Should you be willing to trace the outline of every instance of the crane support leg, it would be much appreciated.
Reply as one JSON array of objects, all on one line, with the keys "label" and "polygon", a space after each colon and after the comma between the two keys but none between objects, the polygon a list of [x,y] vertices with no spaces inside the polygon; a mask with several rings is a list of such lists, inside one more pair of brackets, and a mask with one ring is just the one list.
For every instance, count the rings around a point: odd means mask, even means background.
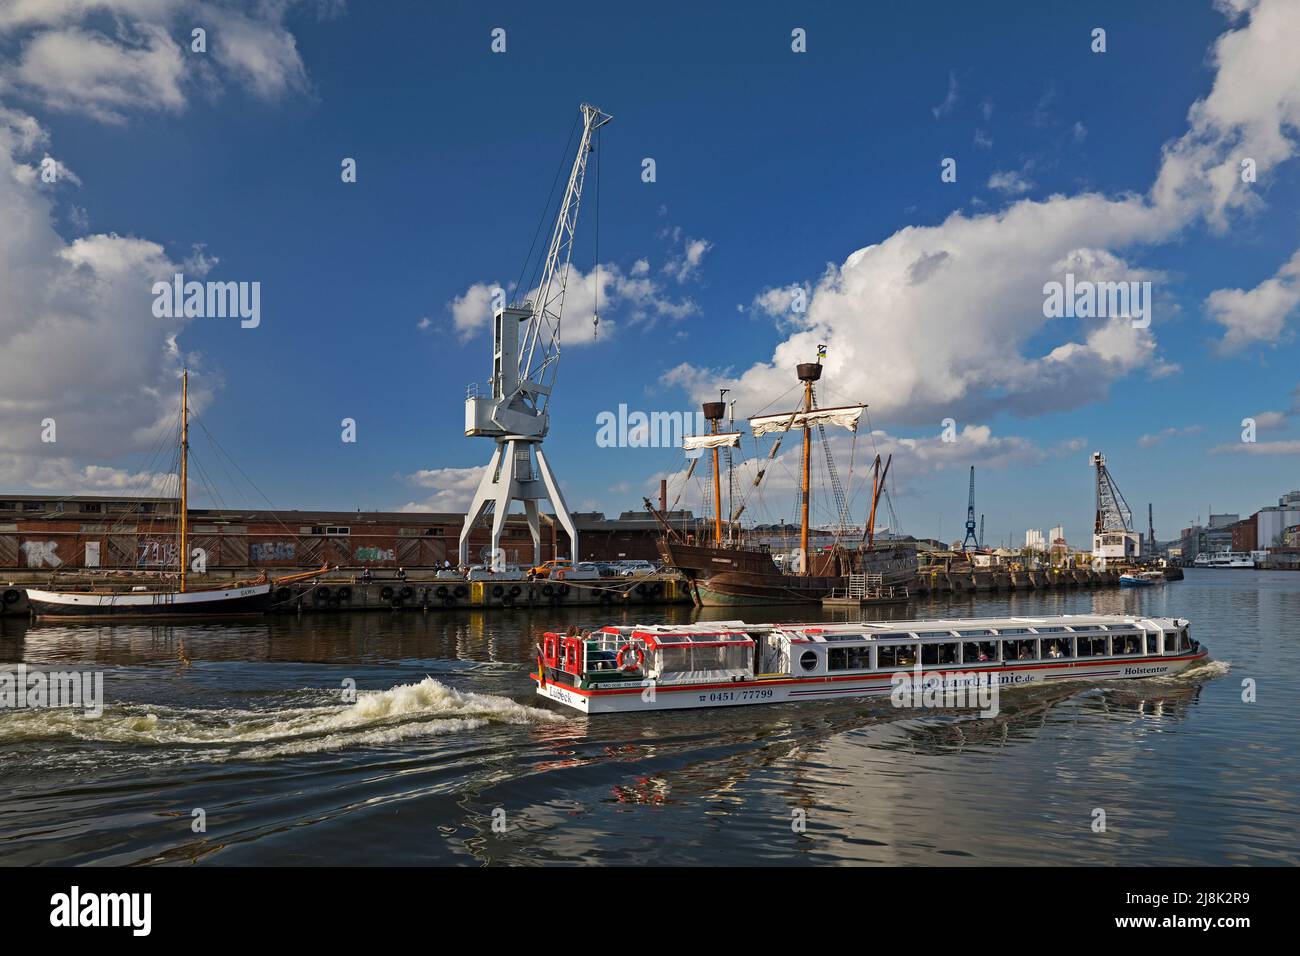
[{"label": "crane support leg", "polygon": [[[538,440],[509,438],[500,441],[484,473],[466,516],[459,541],[459,560],[461,565],[469,564],[469,541],[472,530],[490,503],[494,506],[490,544],[490,560],[494,570],[502,570],[507,561],[500,544],[510,507],[515,500],[523,502],[534,549],[534,564],[542,563],[539,500],[549,499],[560,524],[568,534],[575,555],[577,551],[578,534]],[[536,454],[536,470],[531,468],[531,457]]]},{"label": "crane support leg", "polygon": [[580,559],[578,532],[569,513],[561,492],[539,442],[535,450],[541,479],[546,489],[547,497],[551,503],[557,519],[568,535],[571,548],[570,559],[576,564]]},{"label": "crane support leg", "polygon": [[489,503],[497,500],[497,492],[496,477],[504,447],[502,443],[497,443],[491,459],[481,479],[470,506],[466,514],[459,541],[459,563],[462,567],[469,564],[469,539],[473,526],[479,519]]},{"label": "crane support leg", "polygon": [[539,566],[542,562],[541,542],[539,509],[536,500],[525,500],[524,504],[530,533],[533,543],[533,566]]}]

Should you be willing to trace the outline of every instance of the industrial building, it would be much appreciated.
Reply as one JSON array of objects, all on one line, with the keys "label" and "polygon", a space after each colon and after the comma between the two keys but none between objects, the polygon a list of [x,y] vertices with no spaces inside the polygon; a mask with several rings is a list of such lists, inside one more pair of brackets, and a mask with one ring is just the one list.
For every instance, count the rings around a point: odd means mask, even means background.
[{"label": "industrial building", "polygon": [[[291,511],[192,508],[189,512],[190,545],[204,550],[208,567],[214,570],[309,568],[325,564],[356,568],[429,568],[457,562],[457,544],[465,518],[462,513]],[[177,567],[178,505],[176,499],[96,496],[47,497],[10,495],[0,500],[0,568],[158,570]],[[574,514],[582,549],[579,560],[657,559],[658,526],[648,513],[626,512],[613,520],[598,512]],[[500,545],[509,563],[530,564],[533,557],[532,540],[523,514],[507,518]],[[542,514],[542,558],[569,557],[569,537],[551,515]],[[471,561],[479,561],[490,543],[490,528],[480,523],[471,536]],[[692,524],[695,519],[689,512],[673,513],[674,523]]]}]

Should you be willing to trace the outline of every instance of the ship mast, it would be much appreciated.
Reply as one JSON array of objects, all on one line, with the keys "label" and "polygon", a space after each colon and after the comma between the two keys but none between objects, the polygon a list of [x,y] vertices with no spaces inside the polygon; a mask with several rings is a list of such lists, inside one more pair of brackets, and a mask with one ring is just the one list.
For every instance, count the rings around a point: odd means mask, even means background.
[{"label": "ship mast", "polygon": [[180,473],[180,551],[179,558],[180,564],[179,589],[183,594],[186,590],[187,554],[187,525],[188,505],[187,482],[188,432],[188,368],[183,373],[182,425],[180,447],[181,454]]},{"label": "ship mast", "polygon": [[[722,537],[722,520],[720,486],[720,448],[715,443],[712,452],[712,464],[713,494],[715,507],[714,528],[714,547],[721,547]],[[723,401],[717,402],[707,402],[702,405],[704,417],[709,423],[710,435],[719,435],[719,422],[725,414],[726,407]]]},{"label": "ship mast", "polygon": [[802,363],[797,366],[798,379],[804,383],[804,408],[802,456],[801,493],[801,540],[802,573],[806,576],[811,574],[809,538],[811,446],[811,425],[808,415],[813,411],[813,384],[820,379],[822,368],[820,359],[814,363]]}]

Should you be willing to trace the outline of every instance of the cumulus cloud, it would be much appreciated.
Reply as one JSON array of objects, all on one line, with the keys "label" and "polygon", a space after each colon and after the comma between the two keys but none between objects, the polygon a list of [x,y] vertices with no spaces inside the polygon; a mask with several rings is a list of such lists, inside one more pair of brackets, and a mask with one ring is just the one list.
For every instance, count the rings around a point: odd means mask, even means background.
[{"label": "cumulus cloud", "polygon": [[1300,250],[1273,275],[1250,290],[1234,289],[1216,289],[1206,298],[1205,307],[1210,318],[1224,327],[1226,331],[1220,343],[1221,350],[1232,353],[1254,342],[1277,343],[1283,338],[1287,321],[1300,303]]},{"label": "cumulus cloud", "polygon": [[1293,134],[1300,124],[1300,15],[1286,0],[1260,0],[1242,25],[1223,34],[1214,45],[1215,80],[1209,94],[1190,108],[1188,132],[1164,148],[1159,172],[1149,193],[1108,196],[1092,192],[1016,201],[1004,209],[977,215],[957,212],[935,226],[908,227],[853,253],[817,281],[807,312],[796,317],[769,360],[737,372],[696,367],[672,370],[671,380],[692,386],[699,398],[720,386],[730,388],[743,407],[760,407],[790,386],[794,364],[812,359],[820,342],[829,345],[826,379],[843,395],[872,402],[878,414],[911,424],[951,416],[970,421],[1000,411],[1035,415],[1105,399],[1112,385],[1130,373],[1169,374],[1176,369],[1160,360],[1154,333],[1161,316],[1144,330],[1123,319],[1048,319],[1043,315],[1044,283],[1061,280],[1068,267],[1078,280],[1114,275],[1133,280],[1141,271],[1134,263],[1140,248],[1171,241],[1199,220],[1216,227],[1232,212],[1249,210],[1251,192],[1237,175],[1240,156],[1254,157],[1261,174],[1295,154]]},{"label": "cumulus cloud", "polygon": [[[0,357],[0,452],[45,456],[54,450],[73,449],[81,456],[101,456],[148,445],[178,406],[178,373],[183,360],[176,340],[185,319],[161,320],[153,317],[151,284],[179,270],[160,245],[145,239],[108,234],[89,235],[66,243],[52,226],[51,197],[10,176],[23,142],[22,133],[0,123],[0,207],[6,211],[6,228],[0,232],[0,339],[6,343]],[[40,441],[42,419],[55,417],[58,441],[53,447]],[[208,391],[196,382],[194,404],[201,408]]]},{"label": "cumulus cloud", "polygon": [[[629,324],[655,325],[659,320],[678,321],[700,312],[698,304],[691,298],[673,298],[644,266],[644,260],[639,260],[626,272],[616,264],[606,264],[585,273],[575,266],[570,269],[562,312],[563,344],[567,346],[590,344],[599,339],[606,339],[614,332],[615,324],[608,316],[612,313]],[[491,282],[477,282],[447,303],[454,329],[463,342],[487,330],[492,320],[494,291],[501,286]],[[526,301],[535,300],[539,292],[535,289],[522,298]],[[601,313],[597,337],[594,323],[598,305]]]},{"label": "cumulus cloud", "polygon": [[[200,0],[28,0],[4,5],[0,12],[1,87],[48,109],[83,114],[104,122],[123,123],[133,111],[181,112],[195,92],[220,87],[223,77],[267,100],[306,88],[306,74],[293,37],[282,24],[290,2],[258,3],[243,13],[227,4]],[[199,25],[209,34],[206,54],[190,51],[190,29]],[[108,32],[98,14],[110,14],[113,29]]]},{"label": "cumulus cloud", "polygon": [[408,502],[398,510],[406,512],[463,512],[468,509],[483,473],[483,467],[452,467],[421,470],[406,476],[405,480],[412,485],[433,492],[421,500]]},{"label": "cumulus cloud", "polygon": [[1026,178],[1023,174],[1017,171],[997,171],[992,174],[987,182],[988,188],[1011,195],[1021,194],[1030,191],[1033,187],[1033,183]]},{"label": "cumulus cloud", "polygon": [[[81,234],[90,228],[85,212],[76,206],[60,218],[53,204],[63,184],[81,185],[79,176],[53,156],[48,131],[16,101],[120,124],[143,112],[179,113],[196,90],[227,78],[266,98],[302,86],[303,72],[293,42],[281,25],[289,3],[261,2],[242,14],[227,4],[182,0],[24,0],[0,4],[0,179],[0,206],[5,224],[0,231],[0,452],[0,480],[6,487],[91,492],[155,491],[169,476],[151,471],[131,471],[88,462],[151,449],[173,432],[178,411],[181,367],[191,367],[191,408],[202,412],[221,383],[198,354],[183,354],[178,338],[190,320],[154,317],[152,285],[181,271],[195,277],[207,274],[219,261],[198,243],[179,263],[157,241],[106,231],[66,241],[53,225],[63,217]],[[211,62],[190,60],[189,29],[197,23],[208,29]],[[56,184],[46,184],[38,174],[44,159],[53,159],[60,173]],[[45,419],[54,419],[56,442],[41,441]]]},{"label": "cumulus cloud", "polygon": [[702,262],[704,256],[712,247],[712,243],[707,240],[687,237],[684,241],[681,253],[672,257],[664,266],[664,271],[681,284],[696,275]]}]

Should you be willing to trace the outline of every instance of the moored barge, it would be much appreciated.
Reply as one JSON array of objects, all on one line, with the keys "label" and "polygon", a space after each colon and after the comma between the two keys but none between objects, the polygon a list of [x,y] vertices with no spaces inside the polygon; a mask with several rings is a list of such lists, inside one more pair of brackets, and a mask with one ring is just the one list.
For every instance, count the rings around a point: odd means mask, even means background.
[{"label": "moored barge", "polygon": [[536,693],[588,714],[891,696],[901,676],[945,688],[1145,678],[1173,675],[1206,659],[1209,651],[1190,637],[1186,619],[1093,615],[851,623],[752,624],[736,621],[673,625],[613,625],[586,633],[546,633],[538,649]]}]

